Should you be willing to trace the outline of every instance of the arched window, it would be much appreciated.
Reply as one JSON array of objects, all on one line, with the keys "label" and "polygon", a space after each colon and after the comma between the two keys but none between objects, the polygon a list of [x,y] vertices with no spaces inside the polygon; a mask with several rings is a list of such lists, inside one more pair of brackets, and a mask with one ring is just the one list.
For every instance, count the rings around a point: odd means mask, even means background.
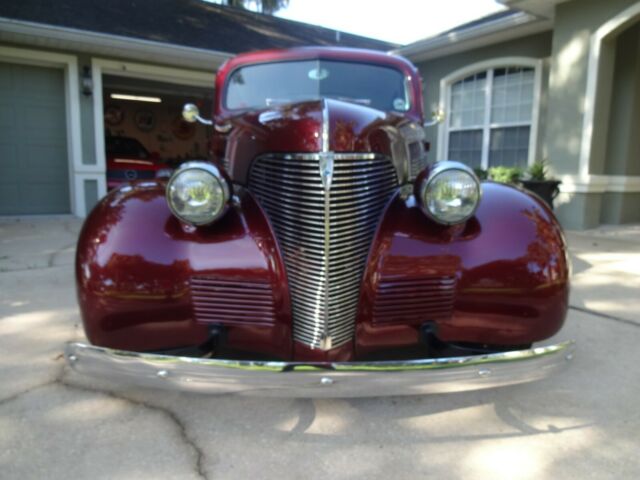
[{"label": "arched window", "polygon": [[447,114],[441,135],[442,148],[440,157],[464,162],[472,167],[487,168],[500,165],[525,167],[534,160],[535,130],[537,120],[540,74],[538,61],[528,59],[524,61],[502,61],[491,66],[484,62],[481,68],[468,67],[451,75],[443,80],[444,108]]}]

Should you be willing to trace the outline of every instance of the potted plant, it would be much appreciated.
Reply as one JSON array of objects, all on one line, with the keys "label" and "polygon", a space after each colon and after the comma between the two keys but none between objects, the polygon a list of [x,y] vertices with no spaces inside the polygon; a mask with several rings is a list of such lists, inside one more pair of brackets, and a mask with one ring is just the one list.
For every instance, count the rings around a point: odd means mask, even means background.
[{"label": "potted plant", "polygon": [[496,182],[511,184],[517,185],[523,173],[522,169],[519,167],[496,166],[488,168],[488,178]]},{"label": "potted plant", "polygon": [[527,171],[527,178],[519,180],[522,186],[528,190],[537,194],[553,209],[553,199],[559,194],[559,186],[561,182],[554,179],[548,178],[548,166],[546,160],[538,160],[531,165]]}]

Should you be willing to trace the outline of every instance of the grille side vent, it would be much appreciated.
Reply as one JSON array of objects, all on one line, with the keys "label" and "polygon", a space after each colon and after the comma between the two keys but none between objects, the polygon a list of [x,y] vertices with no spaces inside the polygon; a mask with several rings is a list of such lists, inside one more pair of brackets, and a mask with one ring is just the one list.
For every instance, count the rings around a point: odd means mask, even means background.
[{"label": "grille side vent", "polygon": [[434,276],[404,279],[382,280],[378,285],[373,306],[373,315],[372,324],[377,325],[384,325],[401,323],[406,324],[421,324],[428,320],[445,319],[451,317],[455,300],[456,280],[455,276]]},{"label": "grille side vent", "polygon": [[332,348],[350,341],[353,337],[361,282],[366,260],[376,227],[386,204],[397,187],[397,179],[394,167],[387,157],[364,153],[331,153],[333,161],[333,173],[330,188],[325,189],[320,172],[321,154],[288,154],[263,156],[256,159],[250,172],[249,187],[267,213],[283,253],[292,302],[294,339],[315,348]]},{"label": "grille side vent", "polygon": [[271,285],[267,282],[256,281],[248,282],[225,278],[208,276],[195,276],[190,279],[190,287],[193,307],[196,321],[203,323],[216,323],[234,326],[272,326],[275,322],[275,309]]},{"label": "grille side vent", "polygon": [[421,141],[417,141],[408,144],[408,148],[410,167],[410,175],[411,179],[415,179],[418,175],[427,165],[427,157],[425,152],[423,143]]}]

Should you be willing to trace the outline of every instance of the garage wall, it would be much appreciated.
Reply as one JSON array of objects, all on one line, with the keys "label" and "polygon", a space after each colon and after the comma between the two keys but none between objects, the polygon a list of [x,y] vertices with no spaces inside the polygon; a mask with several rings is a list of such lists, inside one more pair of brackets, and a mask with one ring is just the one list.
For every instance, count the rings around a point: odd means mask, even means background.
[{"label": "garage wall", "polygon": [[[167,99],[165,95],[161,104],[121,101],[105,98],[106,107],[117,107],[122,113],[122,122],[116,125],[104,125],[109,134],[116,136],[133,137],[140,141],[149,152],[157,152],[162,159],[184,159],[207,158],[207,128],[199,124],[185,124],[181,115],[183,104],[190,99],[186,98],[182,101]],[[136,120],[139,115],[151,118],[153,122],[151,128],[140,128]]]}]

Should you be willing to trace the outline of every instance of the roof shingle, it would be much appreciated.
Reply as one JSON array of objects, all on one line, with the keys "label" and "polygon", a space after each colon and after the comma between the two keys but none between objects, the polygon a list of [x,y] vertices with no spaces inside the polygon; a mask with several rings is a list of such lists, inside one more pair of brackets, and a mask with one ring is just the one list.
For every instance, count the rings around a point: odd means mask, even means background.
[{"label": "roof shingle", "polygon": [[0,17],[89,31],[216,51],[234,53],[266,49],[313,45],[324,46],[343,46],[387,51],[398,45],[342,32],[337,35],[335,30],[235,8],[222,6],[200,0],[58,0],[54,1],[30,0],[0,0]]}]

